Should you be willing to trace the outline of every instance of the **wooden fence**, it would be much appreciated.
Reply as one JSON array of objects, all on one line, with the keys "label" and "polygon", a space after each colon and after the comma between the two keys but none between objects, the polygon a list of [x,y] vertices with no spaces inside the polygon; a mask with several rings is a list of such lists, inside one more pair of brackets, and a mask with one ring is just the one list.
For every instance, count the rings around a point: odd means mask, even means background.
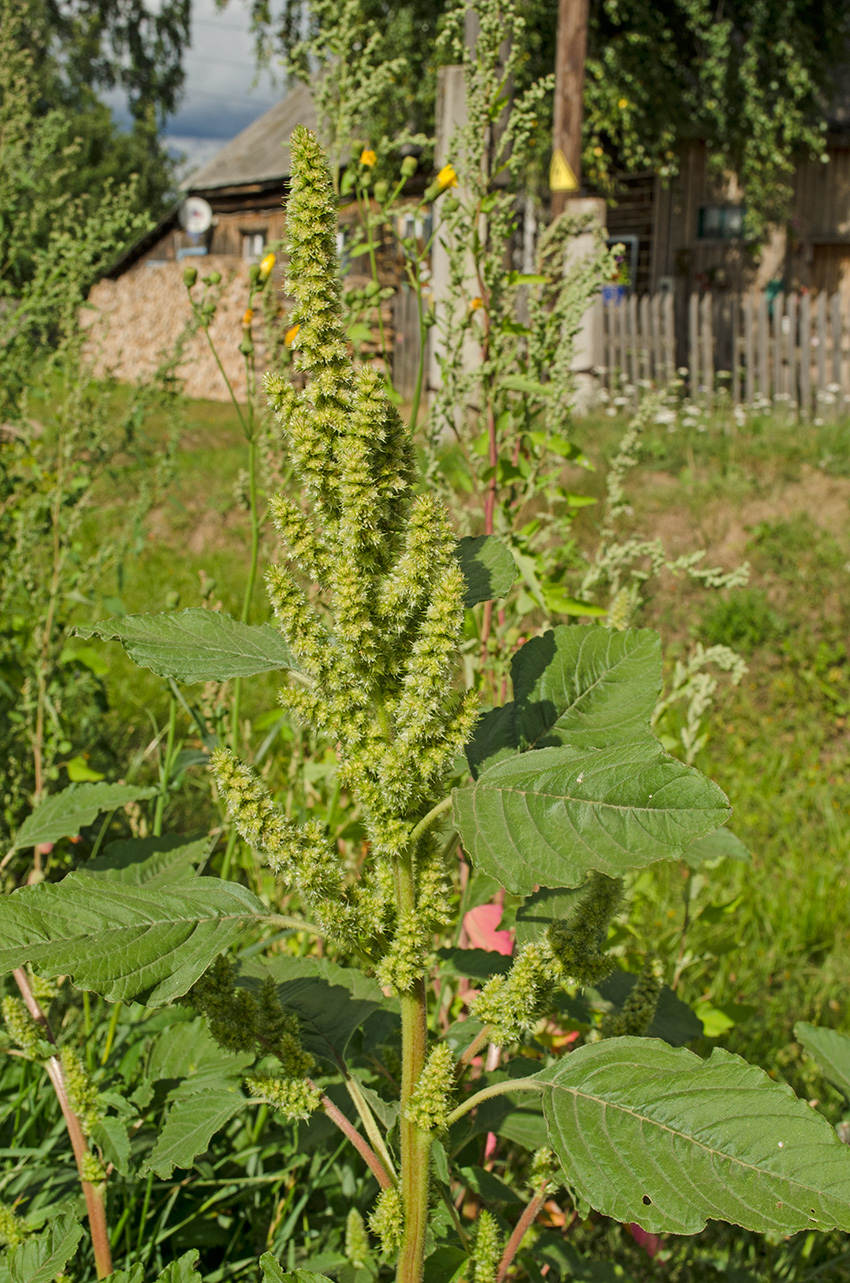
[{"label": "wooden fence", "polygon": [[604,367],[599,372],[608,391],[634,395],[648,383],[664,386],[678,373],[685,380],[691,398],[711,406],[720,394],[737,404],[782,407],[807,415],[824,415],[850,405],[850,307],[838,293],[828,296],[823,290],[814,296],[808,293],[779,293],[770,301],[765,293],[734,295],[708,292],[690,294],[684,318],[672,293],[603,300]]}]

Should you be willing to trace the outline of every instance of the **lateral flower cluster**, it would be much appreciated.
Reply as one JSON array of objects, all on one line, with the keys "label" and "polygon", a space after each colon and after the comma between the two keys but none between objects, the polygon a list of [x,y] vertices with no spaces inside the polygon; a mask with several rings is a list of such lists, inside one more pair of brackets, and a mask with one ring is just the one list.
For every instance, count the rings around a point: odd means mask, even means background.
[{"label": "lateral flower cluster", "polygon": [[[275,617],[310,686],[289,684],[280,694],[283,706],[337,743],[341,783],[360,800],[372,857],[354,886],[340,855],[315,825],[296,826],[285,819],[255,775],[225,750],[214,753],[213,770],[238,830],[301,896],[322,931],[348,945],[378,948],[379,978],[403,992],[420,973],[434,928],[444,924],[450,890],[439,846],[427,832],[413,844],[411,833],[438,797],[447,767],[469,738],[477,712],[475,695],[452,692],[451,684],[464,615],[464,580],[455,553],[456,541],[444,508],[431,495],[413,495],[414,461],[410,437],[375,368],[353,368],[344,329],[336,256],[337,208],[327,163],[313,133],[298,127],[291,141],[292,183],[287,207],[289,264],[286,288],[293,301],[293,368],[309,377],[300,393],[284,377],[266,376],[266,386],[306,501],[306,510],[282,494],[272,503],[272,513],[287,559],[269,569],[267,583]],[[401,858],[414,860],[415,904],[399,915],[392,892],[393,867]]]}]

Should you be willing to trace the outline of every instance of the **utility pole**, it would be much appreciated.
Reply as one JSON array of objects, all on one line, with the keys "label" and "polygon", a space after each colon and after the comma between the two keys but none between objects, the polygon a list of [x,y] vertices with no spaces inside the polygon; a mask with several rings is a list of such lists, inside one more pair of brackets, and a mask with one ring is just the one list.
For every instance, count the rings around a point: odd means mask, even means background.
[{"label": "utility pole", "polygon": [[551,210],[553,218],[563,212],[568,196],[578,194],[581,186],[581,162],[582,112],[588,23],[588,0],[559,0],[558,26],[557,30],[553,135],[553,154],[550,172]]}]

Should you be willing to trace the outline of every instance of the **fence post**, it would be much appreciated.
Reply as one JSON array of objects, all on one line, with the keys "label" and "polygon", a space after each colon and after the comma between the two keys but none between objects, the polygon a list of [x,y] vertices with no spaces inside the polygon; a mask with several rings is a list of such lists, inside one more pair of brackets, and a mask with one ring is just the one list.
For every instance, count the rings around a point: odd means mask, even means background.
[{"label": "fence post", "polygon": [[690,391],[691,399],[696,401],[699,395],[700,363],[699,324],[700,317],[699,306],[699,296],[695,293],[691,293],[689,301],[689,343]]},{"label": "fence post", "polygon": [[841,414],[843,389],[841,368],[842,354],[841,295],[837,290],[831,301],[832,357],[832,378],[833,390],[835,398],[832,417],[836,418]]},{"label": "fence post", "polygon": [[827,306],[828,302],[826,291],[822,290],[818,292],[816,317],[817,327],[817,380],[816,413],[819,418],[823,413],[827,382]]},{"label": "fence post", "polygon": [[803,416],[808,418],[811,410],[811,296],[807,293],[802,295],[800,302],[800,409]]},{"label": "fence post", "polygon": [[713,407],[714,397],[714,343],[713,322],[714,316],[713,297],[710,291],[706,291],[700,303],[700,317],[702,332],[702,362],[707,404],[710,411]]},{"label": "fence post", "polygon": [[784,293],[780,291],[773,299],[773,323],[774,335],[773,346],[774,366],[773,370],[774,402],[782,403],[784,388],[783,343]]},{"label": "fence post", "polygon": [[748,406],[752,405],[754,398],[754,362],[755,356],[753,314],[753,298],[751,294],[746,294],[742,300],[744,319],[744,344],[745,378],[744,401]]},{"label": "fence post", "polygon": [[787,390],[789,397],[789,409],[791,405],[796,409],[799,403],[797,384],[797,338],[798,316],[798,296],[795,292],[788,295],[787,304]]}]

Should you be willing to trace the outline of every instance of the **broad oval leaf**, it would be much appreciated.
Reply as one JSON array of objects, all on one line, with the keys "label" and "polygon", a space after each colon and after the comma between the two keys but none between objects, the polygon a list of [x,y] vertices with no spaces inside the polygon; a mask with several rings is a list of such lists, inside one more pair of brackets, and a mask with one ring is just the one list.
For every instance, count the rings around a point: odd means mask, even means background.
[{"label": "broad oval leaf", "polygon": [[752,858],[747,847],[725,826],[715,832],[695,842],[683,853],[683,859],[694,870],[709,861],[718,861],[725,858],[749,863]]},{"label": "broad oval leaf", "polygon": [[169,1178],[174,1167],[188,1168],[199,1154],[205,1153],[212,1137],[219,1130],[246,1105],[246,1096],[234,1085],[209,1087],[204,1091],[180,1096],[171,1106],[145,1167],[164,1180]]},{"label": "broad oval leaf", "polygon": [[527,642],[514,656],[511,666],[514,700],[482,718],[466,753],[474,773],[494,764],[513,750],[539,749],[564,744],[604,748],[647,730],[662,683],[661,639],[651,629],[617,631],[605,628],[561,625]]},{"label": "broad oval leaf", "polygon": [[153,887],[165,887],[194,881],[196,869],[206,859],[210,846],[209,837],[186,838],[176,835],[162,835],[146,838],[123,839],[110,843],[101,854],[80,867],[76,872],[102,879],[129,885]]},{"label": "broad oval leaf", "polygon": [[649,734],[604,750],[567,747],[551,748],[515,755],[489,768],[473,784],[453,791],[454,820],[464,846],[474,866],[499,879],[509,891],[527,895],[538,885],[550,887],[578,887],[593,869],[613,877],[660,860],[679,858],[695,840],[723,824],[731,813],[723,791],[697,771],[666,755],[656,740]]},{"label": "broad oval leaf", "polygon": [[517,567],[509,549],[497,539],[491,536],[465,537],[459,540],[455,550],[466,584],[464,605],[469,608],[479,603],[505,596],[517,577]]},{"label": "broad oval leaf", "polygon": [[850,1149],[839,1141],[829,1124],[786,1086],[772,1081],[763,1071],[717,1047],[708,1061],[653,1039],[615,1038],[577,1049],[538,1076],[546,1088],[544,1106],[551,1142],[570,1183],[595,1209],[623,1223],[633,1222],[650,1232],[697,1234],[709,1219],[725,1220],[757,1232],[793,1233],[803,1229],[850,1229]]},{"label": "broad oval leaf", "polygon": [[51,1283],[75,1254],[84,1230],[72,1212],[63,1212],[52,1220],[45,1230],[16,1247],[12,1248],[9,1254],[9,1276],[13,1283]]},{"label": "broad oval leaf", "polygon": [[70,974],[78,988],[95,992],[112,1001],[138,998],[150,1006],[164,1005],[185,993],[222,950],[226,949],[247,925],[268,913],[261,901],[243,886],[206,877],[165,889],[116,883],[73,872],[59,883],[23,887],[0,900],[0,974],[29,962],[42,975]]},{"label": "broad oval leaf", "polygon": [[353,1032],[378,1010],[398,1011],[397,999],[386,997],[378,984],[355,968],[341,966],[325,958],[301,958],[279,955],[249,963],[244,966],[238,982],[251,989],[268,977],[274,981],[281,1004],[299,1017],[303,1045],[313,1056],[336,1063],[336,1056],[343,1057]]},{"label": "broad oval leaf", "polygon": [[850,1100],[850,1038],[832,1029],[818,1027],[806,1022],[798,1022],[794,1028],[794,1034],[806,1052],[816,1060],[824,1076]]},{"label": "broad oval leaf", "polygon": [[199,608],[190,608],[181,612],[120,616],[76,628],[77,635],[87,638],[97,636],[105,640],[118,639],[136,664],[150,669],[159,675],[187,683],[215,681],[298,667],[281,633],[270,624],[254,625],[244,624],[227,614]]},{"label": "broad oval leaf", "polygon": [[82,828],[92,823],[100,813],[116,809],[128,803],[153,797],[157,788],[105,783],[88,783],[73,785],[48,797],[29,815],[15,835],[14,848],[18,850],[78,835]]},{"label": "broad oval leaf", "polygon": [[308,1270],[299,1269],[287,1272],[271,1253],[265,1253],[260,1259],[259,1264],[263,1271],[263,1283],[333,1283],[324,1275]]}]

